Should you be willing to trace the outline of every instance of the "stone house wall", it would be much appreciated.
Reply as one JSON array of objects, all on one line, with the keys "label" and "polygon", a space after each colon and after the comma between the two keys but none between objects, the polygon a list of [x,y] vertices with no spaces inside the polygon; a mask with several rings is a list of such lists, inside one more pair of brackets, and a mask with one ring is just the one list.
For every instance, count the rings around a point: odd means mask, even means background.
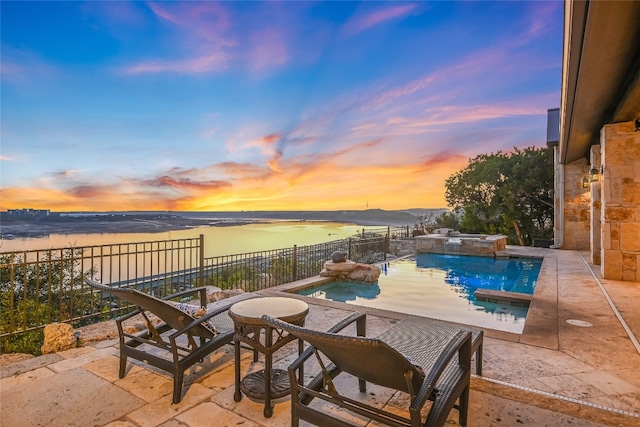
[{"label": "stone house wall", "polygon": [[564,228],[562,249],[581,250],[590,248],[590,188],[582,188],[582,178],[587,177],[590,167],[585,159],[581,159],[564,166]]},{"label": "stone house wall", "polygon": [[[602,232],[601,211],[602,176],[600,174],[598,181],[590,183],[590,196],[591,194],[590,211],[591,224],[590,231],[590,249],[591,262],[595,265],[601,265]],[[601,144],[591,146],[590,160],[591,158],[591,167],[601,172]]]},{"label": "stone house wall", "polygon": [[640,281],[640,131],[635,131],[635,124],[632,121],[606,125],[601,132],[601,156],[603,168],[601,195],[601,219],[602,225],[601,274],[606,279],[633,281]]}]

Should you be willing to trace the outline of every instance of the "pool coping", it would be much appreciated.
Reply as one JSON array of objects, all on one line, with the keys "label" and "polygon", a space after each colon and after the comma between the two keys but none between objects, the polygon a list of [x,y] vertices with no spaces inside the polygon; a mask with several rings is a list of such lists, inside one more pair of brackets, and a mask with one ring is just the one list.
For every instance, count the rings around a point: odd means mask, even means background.
[{"label": "pool coping", "polygon": [[[552,249],[523,247],[521,252],[517,246],[508,246],[505,250],[496,254],[496,258],[541,258],[542,262],[537,284],[531,300],[522,333],[508,332],[482,327],[487,337],[528,344],[555,350],[559,349],[558,332],[558,272],[557,257],[553,255]],[[305,299],[314,297],[295,294],[295,292],[331,282],[336,279],[332,277],[315,276],[269,288],[268,293]],[[353,305],[359,311],[374,315],[400,320],[410,317],[422,317],[388,310]],[[344,309],[344,303],[314,298],[314,303],[330,307]],[[405,258],[413,255],[395,259]]]}]

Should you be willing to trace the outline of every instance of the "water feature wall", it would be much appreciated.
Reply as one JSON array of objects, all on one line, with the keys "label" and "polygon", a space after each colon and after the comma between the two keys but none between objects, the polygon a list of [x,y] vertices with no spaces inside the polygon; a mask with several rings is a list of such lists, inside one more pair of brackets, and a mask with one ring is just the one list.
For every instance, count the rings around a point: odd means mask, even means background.
[{"label": "water feature wall", "polygon": [[422,253],[430,253],[454,255],[469,255],[478,256],[495,257],[498,252],[506,250],[506,236],[500,235],[459,234],[452,235],[439,233],[415,237],[415,249],[417,254]]}]

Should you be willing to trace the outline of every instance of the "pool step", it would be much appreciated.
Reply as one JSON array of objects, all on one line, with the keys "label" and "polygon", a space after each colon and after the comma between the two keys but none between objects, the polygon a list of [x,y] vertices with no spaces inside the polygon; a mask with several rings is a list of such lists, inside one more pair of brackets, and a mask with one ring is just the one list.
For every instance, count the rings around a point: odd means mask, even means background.
[{"label": "pool step", "polygon": [[519,275],[516,279],[513,287],[510,292],[518,293],[529,294],[532,286],[530,281],[535,280],[530,275],[529,269],[525,270],[526,271],[521,271]]},{"label": "pool step", "polygon": [[517,280],[514,286],[511,290],[511,292],[518,293],[525,293],[526,295],[525,289],[530,288],[528,279],[529,278],[520,276]]},{"label": "pool step", "polygon": [[481,301],[497,303],[507,303],[513,306],[529,307],[532,299],[532,295],[522,293],[491,290],[485,289],[477,289],[474,293],[476,300]]}]

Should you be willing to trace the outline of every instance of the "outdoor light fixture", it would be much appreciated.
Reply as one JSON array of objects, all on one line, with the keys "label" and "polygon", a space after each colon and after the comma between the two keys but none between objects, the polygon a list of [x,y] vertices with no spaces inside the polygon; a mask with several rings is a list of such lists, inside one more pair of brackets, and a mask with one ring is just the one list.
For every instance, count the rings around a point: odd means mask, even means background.
[{"label": "outdoor light fixture", "polygon": [[589,171],[589,182],[598,182],[599,180],[599,171],[596,167],[592,167]]},{"label": "outdoor light fixture", "polygon": [[589,183],[590,185],[589,178],[585,177],[581,179],[582,188],[589,188]]}]

